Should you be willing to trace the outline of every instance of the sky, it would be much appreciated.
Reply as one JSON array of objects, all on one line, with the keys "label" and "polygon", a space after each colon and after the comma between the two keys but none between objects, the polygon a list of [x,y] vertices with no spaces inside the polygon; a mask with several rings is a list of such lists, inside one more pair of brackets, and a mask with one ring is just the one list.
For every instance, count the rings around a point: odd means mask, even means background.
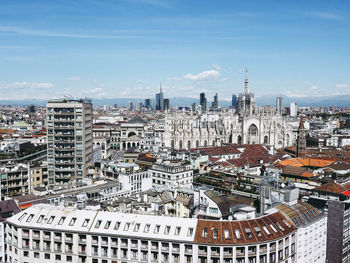
[{"label": "sky", "polygon": [[248,68],[250,90],[257,96],[267,96],[312,97],[350,94],[350,1],[332,1],[310,0],[306,1],[240,0],[217,1],[163,0],[57,0],[53,1],[25,0],[1,0],[0,8],[0,100],[50,99],[64,96],[98,98],[153,98],[162,83],[164,97],[199,97],[199,93],[205,91],[209,102],[217,92],[220,99],[229,100],[232,95],[242,92],[244,88],[245,69]]}]

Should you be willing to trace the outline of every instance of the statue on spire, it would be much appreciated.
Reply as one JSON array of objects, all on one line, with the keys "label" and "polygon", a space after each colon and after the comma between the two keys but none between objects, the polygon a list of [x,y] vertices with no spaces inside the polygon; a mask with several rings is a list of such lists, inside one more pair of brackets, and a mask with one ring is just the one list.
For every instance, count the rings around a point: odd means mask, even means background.
[{"label": "statue on spire", "polygon": [[248,86],[248,70],[246,67],[245,85],[245,94],[248,94],[249,93]]}]

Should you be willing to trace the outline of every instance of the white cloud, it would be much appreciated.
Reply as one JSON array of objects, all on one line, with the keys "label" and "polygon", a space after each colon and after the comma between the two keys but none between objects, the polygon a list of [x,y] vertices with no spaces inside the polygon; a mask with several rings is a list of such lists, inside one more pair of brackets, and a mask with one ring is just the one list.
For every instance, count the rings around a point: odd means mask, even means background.
[{"label": "white cloud", "polygon": [[214,69],[219,71],[221,68],[222,67],[217,64],[213,64],[212,66]]},{"label": "white cloud", "polygon": [[347,88],[350,86],[347,84],[343,83],[341,84],[337,84],[336,87],[339,88]]},{"label": "white cloud", "polygon": [[308,15],[323,19],[332,20],[344,20],[345,18],[345,17],[341,15],[336,13],[326,12],[311,12],[313,13],[308,13]]},{"label": "white cloud", "polygon": [[83,91],[83,93],[88,94],[96,94],[102,91],[102,88],[101,87],[98,87],[88,90]]},{"label": "white cloud", "polygon": [[79,76],[71,76],[73,77],[68,77],[67,80],[70,81],[76,81],[81,80],[81,77]]},{"label": "white cloud", "polygon": [[202,80],[211,80],[216,79],[221,76],[220,72],[217,70],[207,70],[209,71],[204,71],[199,73],[195,75],[190,73],[185,75],[183,78],[185,80],[191,80],[195,81]]},{"label": "white cloud", "polygon": [[313,86],[309,88],[312,90],[316,90],[317,88],[317,86]]},{"label": "white cloud", "polygon": [[15,82],[7,84],[0,85],[0,88],[3,89],[50,89],[55,86],[54,85],[54,84],[47,82],[29,82],[24,81],[20,82]]}]

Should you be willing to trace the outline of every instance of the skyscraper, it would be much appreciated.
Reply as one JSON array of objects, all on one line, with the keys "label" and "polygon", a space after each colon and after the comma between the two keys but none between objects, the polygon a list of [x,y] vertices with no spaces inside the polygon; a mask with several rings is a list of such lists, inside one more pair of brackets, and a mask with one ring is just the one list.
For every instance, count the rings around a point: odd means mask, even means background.
[{"label": "skyscraper", "polygon": [[76,100],[52,100],[47,103],[47,118],[46,123],[48,140],[47,145],[48,177],[50,187],[66,187],[72,184],[76,185],[82,182],[82,179],[88,174],[88,168],[92,163],[92,105],[91,100],[84,99]]},{"label": "skyscraper", "polygon": [[164,110],[169,110],[170,104],[170,102],[168,98],[164,99],[163,102]]},{"label": "skyscraper", "polygon": [[212,106],[210,106],[214,109],[217,109],[218,107],[218,94],[216,93],[214,97],[214,101],[212,102]]},{"label": "skyscraper", "polygon": [[164,110],[164,98],[161,85],[160,86],[160,92],[156,94],[156,99],[155,97],[156,103],[156,110]]},{"label": "skyscraper", "polygon": [[205,93],[203,92],[201,93],[200,94],[200,103],[202,112],[206,112],[207,102],[207,98],[206,100]]},{"label": "skyscraper", "polygon": [[145,99],[145,108],[150,109],[151,107],[151,99]]},{"label": "skyscraper", "polygon": [[233,109],[236,109],[237,103],[237,96],[233,94],[232,97],[232,104],[231,105]]},{"label": "skyscraper", "polygon": [[282,114],[283,108],[283,98],[281,97],[277,97],[276,100],[276,107],[277,113],[278,111],[281,115]]},{"label": "skyscraper", "polygon": [[297,104],[296,102],[292,102],[290,105],[290,116],[295,117],[297,116],[297,110],[298,112]]}]

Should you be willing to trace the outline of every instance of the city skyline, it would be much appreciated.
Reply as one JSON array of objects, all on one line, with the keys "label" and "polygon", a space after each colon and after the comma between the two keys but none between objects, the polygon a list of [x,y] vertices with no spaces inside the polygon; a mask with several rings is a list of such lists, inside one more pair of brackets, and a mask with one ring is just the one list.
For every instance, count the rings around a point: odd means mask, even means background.
[{"label": "city skyline", "polygon": [[217,92],[221,100],[231,101],[232,94],[239,94],[244,86],[244,70],[248,66],[250,89],[257,97],[282,95],[295,98],[320,97],[350,95],[350,81],[347,71],[347,51],[349,19],[347,15],[349,4],[344,1],[320,2],[312,1],[283,4],[260,1],[246,3],[226,1],[219,3],[203,2],[199,5],[185,1],[135,0],[131,1],[77,2],[61,1],[53,3],[16,1],[3,1],[0,22],[0,68],[3,74],[0,82],[1,100],[48,99],[65,96],[98,98],[151,98],[158,90],[161,81],[164,93],[169,98],[182,96],[196,98],[200,92],[205,92],[210,101]]}]

